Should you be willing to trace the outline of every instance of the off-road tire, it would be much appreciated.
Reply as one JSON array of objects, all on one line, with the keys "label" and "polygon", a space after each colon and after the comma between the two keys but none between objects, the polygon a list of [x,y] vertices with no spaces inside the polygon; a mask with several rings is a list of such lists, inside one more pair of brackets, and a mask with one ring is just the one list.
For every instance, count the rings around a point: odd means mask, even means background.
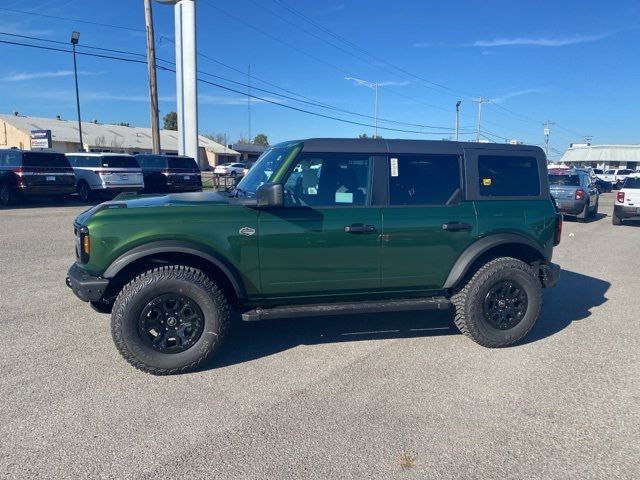
[{"label": "off-road tire", "polygon": [[[111,328],[114,343],[125,360],[141,371],[155,375],[165,375],[190,372],[199,367],[217,351],[228,330],[231,320],[231,309],[223,292],[206,274],[196,268],[178,265],[171,265],[150,270],[136,277],[123,287],[113,306]],[[138,328],[139,316],[148,303],[159,295],[176,292],[186,295],[195,301],[202,311],[204,318],[204,327],[201,335],[191,347],[179,353],[164,353],[155,350],[144,342]]]},{"label": "off-road tire", "polygon": [[[531,329],[538,318],[542,304],[542,285],[537,275],[537,271],[529,265],[517,259],[509,257],[501,257],[492,260],[480,267],[457,293],[451,299],[455,309],[455,315],[454,322],[460,332],[482,346],[493,348],[507,347],[522,339]],[[485,317],[483,311],[485,298],[492,287],[506,280],[516,281],[527,294],[527,308],[521,321],[511,328],[505,330],[501,330],[492,326]]]},{"label": "off-road tire", "polygon": [[615,211],[612,215],[612,224],[617,226],[622,224],[622,220],[615,214]]}]

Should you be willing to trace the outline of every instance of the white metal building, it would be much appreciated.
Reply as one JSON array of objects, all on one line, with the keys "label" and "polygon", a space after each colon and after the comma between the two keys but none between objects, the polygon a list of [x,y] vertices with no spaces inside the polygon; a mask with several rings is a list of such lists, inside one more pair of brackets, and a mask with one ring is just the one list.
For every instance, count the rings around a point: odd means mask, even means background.
[{"label": "white metal building", "polygon": [[626,168],[634,170],[640,168],[640,145],[602,145],[580,144],[572,144],[559,161],[560,164],[571,166],[584,166],[603,169],[603,170],[610,169]]},{"label": "white metal building", "polygon": [[[15,114],[0,114],[0,148],[18,147],[24,149],[30,149],[30,133],[35,130],[51,130],[52,149],[63,153],[80,151],[80,147],[78,125],[77,121],[52,118],[31,117]],[[82,122],[83,149],[90,151],[108,151],[122,153],[150,153],[152,149],[151,129],[147,128],[99,123],[95,122]],[[205,169],[221,163],[239,161],[241,157],[240,153],[203,136],[199,136],[199,161],[201,168]],[[178,154],[178,132],[170,130],[160,130],[162,153]]]}]

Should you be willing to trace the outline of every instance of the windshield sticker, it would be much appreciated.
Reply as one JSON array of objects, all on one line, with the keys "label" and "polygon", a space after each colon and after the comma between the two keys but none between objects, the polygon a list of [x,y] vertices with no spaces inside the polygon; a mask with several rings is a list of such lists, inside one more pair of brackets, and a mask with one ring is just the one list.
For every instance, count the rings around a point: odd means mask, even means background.
[{"label": "windshield sticker", "polygon": [[483,178],[482,181],[482,185],[485,186],[491,186],[492,182],[492,179],[490,178]]},{"label": "windshield sticker", "polygon": [[399,176],[398,163],[398,158],[391,158],[390,160],[391,172],[391,176],[393,177],[397,177]]},{"label": "windshield sticker", "polygon": [[345,192],[336,192],[335,197],[335,202],[338,203],[353,203],[353,193]]}]

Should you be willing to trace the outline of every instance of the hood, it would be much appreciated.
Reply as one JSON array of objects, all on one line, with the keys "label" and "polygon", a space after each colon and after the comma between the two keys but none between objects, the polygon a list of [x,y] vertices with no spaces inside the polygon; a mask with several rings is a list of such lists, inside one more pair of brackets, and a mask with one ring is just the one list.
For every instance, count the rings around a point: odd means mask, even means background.
[{"label": "hood", "polygon": [[140,195],[127,193],[117,196],[114,200],[102,203],[91,208],[81,213],[76,219],[76,224],[83,225],[91,216],[100,211],[108,209],[162,207],[176,207],[206,205],[220,205],[229,203],[230,198],[223,194],[216,192],[194,192],[192,193],[181,193],[162,195]]}]

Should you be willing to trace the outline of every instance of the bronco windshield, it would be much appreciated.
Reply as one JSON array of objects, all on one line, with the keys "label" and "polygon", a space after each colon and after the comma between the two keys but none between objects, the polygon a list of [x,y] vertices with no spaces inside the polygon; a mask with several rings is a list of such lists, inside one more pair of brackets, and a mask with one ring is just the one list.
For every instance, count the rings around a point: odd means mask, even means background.
[{"label": "bronco windshield", "polygon": [[252,198],[255,197],[257,189],[262,185],[270,181],[273,175],[291,155],[295,155],[299,150],[301,144],[292,142],[284,144],[280,144],[266,150],[260,157],[231,193],[236,196]]}]

